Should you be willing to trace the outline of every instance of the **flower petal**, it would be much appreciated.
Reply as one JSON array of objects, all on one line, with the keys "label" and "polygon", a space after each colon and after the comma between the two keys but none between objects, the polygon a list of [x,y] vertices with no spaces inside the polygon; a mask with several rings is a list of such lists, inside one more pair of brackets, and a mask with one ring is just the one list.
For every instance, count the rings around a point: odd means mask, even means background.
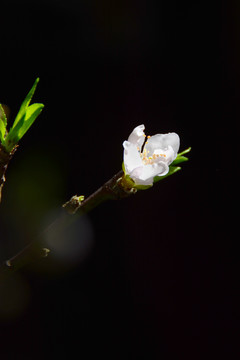
[{"label": "flower petal", "polygon": [[160,156],[154,161],[156,162],[163,161],[167,163],[169,166],[172,163],[175,158],[174,150],[173,150],[172,146],[167,146],[169,147],[165,150],[158,149],[154,151],[153,156],[155,155]]},{"label": "flower petal", "polygon": [[149,151],[149,157],[150,155],[151,157],[155,150],[165,150],[165,151],[169,149],[169,146],[171,146],[174,152],[174,154],[173,161],[176,157],[179,149],[180,144],[180,140],[179,136],[175,133],[169,133],[167,134],[158,134],[151,137],[149,139],[145,146],[146,150]]},{"label": "flower petal", "polygon": [[140,151],[145,139],[145,135],[144,132],[145,126],[143,124],[138,126],[133,130],[128,139],[129,142],[138,146]]},{"label": "flower petal", "polygon": [[129,174],[130,176],[134,181],[136,185],[152,185],[153,183],[153,178],[156,176],[163,176],[167,174],[169,170],[169,168],[166,162],[160,161],[157,163],[155,163],[151,165],[146,165],[136,168]]},{"label": "flower petal", "polygon": [[125,170],[127,174],[130,174],[135,168],[143,165],[142,162],[139,151],[137,149],[137,145],[135,145],[128,141],[124,141],[123,143],[124,151],[124,155],[123,157]]}]

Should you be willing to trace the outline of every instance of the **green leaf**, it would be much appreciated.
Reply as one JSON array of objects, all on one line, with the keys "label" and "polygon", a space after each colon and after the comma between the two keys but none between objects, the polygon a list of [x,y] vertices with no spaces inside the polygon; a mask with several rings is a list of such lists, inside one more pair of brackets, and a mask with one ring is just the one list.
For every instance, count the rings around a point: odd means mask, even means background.
[{"label": "green leaf", "polygon": [[44,105],[36,103],[29,106],[30,102],[35,91],[37,85],[39,81],[39,78],[37,78],[34,83],[34,84],[23,102],[13,124],[13,125],[5,139],[5,143],[4,145],[6,149],[9,153],[28,130],[43,109]]},{"label": "green leaf", "polygon": [[44,107],[44,105],[39,103],[35,103],[28,107],[25,114],[23,123],[19,130],[17,134],[18,138],[18,142],[28,130],[39,115]]},{"label": "green leaf", "polygon": [[45,105],[41,104],[35,103],[37,104],[33,104],[27,108],[25,113],[23,117],[18,122],[16,126],[11,129],[5,141],[7,150],[11,150],[19,141],[24,135],[36,119],[41,112],[44,106]]},{"label": "green leaf", "polygon": [[0,105],[0,141],[3,145],[5,141],[6,128],[7,124],[7,118],[4,110],[1,104]]},{"label": "green leaf", "polygon": [[39,81],[39,78],[37,78],[34,83],[31,89],[24,100],[21,106],[13,124],[12,129],[11,127],[10,132],[16,125],[17,127],[18,122],[21,121],[22,117],[24,116],[30,102],[35,92],[37,85]]},{"label": "green leaf", "polygon": [[191,151],[191,147],[189,147],[189,148],[178,154],[176,158],[172,163],[171,165],[174,166],[180,164],[180,163],[188,161],[188,158],[184,156],[183,155]]},{"label": "green leaf", "polygon": [[4,139],[6,131],[6,129],[4,125],[4,123],[1,117],[0,120],[0,143],[4,145],[5,140]]},{"label": "green leaf", "polygon": [[183,156],[180,156],[176,158],[172,163],[173,166],[180,164],[180,163],[188,161],[188,158]]},{"label": "green leaf", "polygon": [[5,126],[6,129],[7,123],[7,118],[3,107],[1,103],[0,105],[0,117],[2,120]]},{"label": "green leaf", "polygon": [[185,150],[178,154],[178,156],[181,156],[191,151],[191,147],[190,147],[186,149]]}]

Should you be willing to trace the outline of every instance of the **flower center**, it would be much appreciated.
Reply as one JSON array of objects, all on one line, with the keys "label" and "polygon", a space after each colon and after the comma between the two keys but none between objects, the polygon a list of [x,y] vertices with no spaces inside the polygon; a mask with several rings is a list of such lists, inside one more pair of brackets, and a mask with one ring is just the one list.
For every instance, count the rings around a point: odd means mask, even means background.
[{"label": "flower center", "polygon": [[[144,165],[150,165],[154,164],[159,157],[166,157],[166,154],[158,153],[153,153],[150,157],[149,155],[150,151],[145,148],[145,146],[148,142],[147,140],[144,145],[143,146],[143,150],[141,153],[141,149],[139,147],[137,148],[140,154],[142,161]],[[148,139],[152,136],[147,136],[147,139]],[[145,136],[146,138],[146,135]]]}]

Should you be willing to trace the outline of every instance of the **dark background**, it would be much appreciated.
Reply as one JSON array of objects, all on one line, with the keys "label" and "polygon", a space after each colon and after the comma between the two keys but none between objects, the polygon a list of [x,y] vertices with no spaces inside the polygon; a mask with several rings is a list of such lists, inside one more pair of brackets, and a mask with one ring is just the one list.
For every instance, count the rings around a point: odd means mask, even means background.
[{"label": "dark background", "polygon": [[121,201],[105,203],[90,213],[84,224],[78,224],[72,234],[66,234],[71,248],[71,239],[75,237],[83,244],[69,257],[52,252],[46,260],[23,269],[2,285],[0,307],[0,352],[9,359],[46,359],[56,357],[87,359],[103,358],[108,359],[199,359],[224,355],[229,359],[237,358],[238,272],[238,236],[234,231],[237,215],[233,176],[237,166],[234,158],[237,142],[233,140],[239,115],[240,36],[239,19],[240,11],[238,2],[134,1],[49,0],[45,1],[8,1],[1,6],[0,15],[1,34],[0,39],[0,101],[10,108],[9,124],[13,120],[21,103],[37,76],[41,78],[33,101],[45,103],[45,109],[30,131],[25,135],[9,167],[0,212],[0,240],[2,261],[19,250],[43,229],[58,208],[74,194],[89,195],[121,169],[122,144],[135,126],[145,123],[147,134],[177,132],[181,139],[181,151],[191,145],[190,162],[183,164],[182,171],[147,190]]}]

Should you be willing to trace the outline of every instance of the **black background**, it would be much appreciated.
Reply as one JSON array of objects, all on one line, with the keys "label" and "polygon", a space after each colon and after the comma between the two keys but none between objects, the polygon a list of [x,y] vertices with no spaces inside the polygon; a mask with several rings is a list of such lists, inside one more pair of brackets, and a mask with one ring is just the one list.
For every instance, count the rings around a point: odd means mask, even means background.
[{"label": "black background", "polygon": [[89,195],[121,169],[123,143],[135,126],[145,123],[147,134],[177,132],[181,139],[181,150],[191,146],[190,161],[184,164],[182,171],[147,190],[121,201],[105,203],[88,215],[94,237],[85,255],[70,264],[52,254],[43,263],[28,266],[2,286],[0,307],[1,331],[0,337],[1,353],[10,359],[70,358],[93,359],[102,357],[106,359],[202,359],[209,355],[215,359],[222,353],[229,359],[237,357],[237,334],[238,246],[238,239],[233,226],[237,219],[234,176],[237,166],[234,158],[237,142],[233,140],[239,115],[240,34],[238,2],[124,1],[9,1],[1,6],[0,15],[1,36],[0,41],[0,100],[10,108],[9,123],[13,120],[23,99],[37,76],[41,78],[33,101],[46,104],[42,114],[22,140],[20,146],[9,167],[1,205],[0,236],[2,261],[16,252],[44,227],[46,217],[74,194]]}]

